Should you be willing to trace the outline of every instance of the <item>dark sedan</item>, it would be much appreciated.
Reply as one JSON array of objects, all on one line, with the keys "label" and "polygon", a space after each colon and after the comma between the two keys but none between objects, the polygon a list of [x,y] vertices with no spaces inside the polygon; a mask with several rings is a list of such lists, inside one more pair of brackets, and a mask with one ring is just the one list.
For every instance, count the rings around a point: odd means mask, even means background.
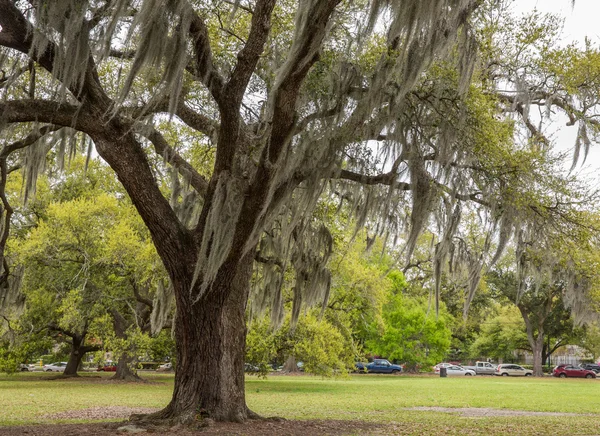
[{"label": "dark sedan", "polygon": [[394,374],[402,372],[402,367],[391,363],[385,359],[374,359],[373,361],[367,364],[359,363],[356,364],[356,368],[358,371],[372,373],[383,373]]},{"label": "dark sedan", "polygon": [[579,366],[583,369],[590,370],[596,373],[597,375],[600,371],[600,365],[596,364],[588,363],[584,364],[580,364]]},{"label": "dark sedan", "polygon": [[569,377],[590,378],[596,378],[596,375],[593,371],[567,364],[557,365],[553,370],[553,376],[563,378]]}]

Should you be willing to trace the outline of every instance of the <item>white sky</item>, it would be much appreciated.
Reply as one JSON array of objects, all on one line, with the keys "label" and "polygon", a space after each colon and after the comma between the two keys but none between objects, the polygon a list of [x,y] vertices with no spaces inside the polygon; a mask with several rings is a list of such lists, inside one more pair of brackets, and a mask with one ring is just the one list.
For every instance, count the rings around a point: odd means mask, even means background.
[{"label": "white sky", "polygon": [[564,29],[563,40],[567,42],[574,40],[583,41],[587,35],[594,43],[600,43],[600,26],[598,26],[598,21],[600,17],[600,0],[576,0],[573,8],[571,0],[516,0],[513,7],[516,12],[525,12],[530,11],[535,8],[542,12],[546,12],[559,14],[565,18],[565,25]]},{"label": "white sky", "polygon": [[[514,13],[525,13],[536,9],[541,12],[554,13],[566,18],[561,41],[566,44],[577,40],[582,48],[585,37],[589,38],[593,44],[600,45],[600,0],[576,0],[573,8],[571,0],[516,0],[513,6]],[[563,123],[557,124],[556,130],[552,136],[556,141],[557,147],[562,150],[573,148],[577,131],[575,127],[566,127]],[[600,144],[595,144],[592,148],[583,169],[579,167],[578,170],[592,176],[596,183],[600,183],[600,175],[598,171],[600,167]]]}]

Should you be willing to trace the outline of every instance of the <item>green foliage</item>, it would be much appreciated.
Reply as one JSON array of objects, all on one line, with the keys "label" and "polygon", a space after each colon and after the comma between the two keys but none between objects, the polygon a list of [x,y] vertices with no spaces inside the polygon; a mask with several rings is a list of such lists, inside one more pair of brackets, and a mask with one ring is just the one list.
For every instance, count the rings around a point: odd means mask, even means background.
[{"label": "green foliage", "polygon": [[354,352],[338,329],[326,320],[320,319],[312,313],[307,313],[299,318],[297,325],[294,329],[290,329],[290,317],[288,316],[282,327],[274,332],[267,317],[252,321],[249,327],[246,342],[246,362],[259,367],[258,373],[263,376],[272,369],[270,364],[274,362],[284,362],[289,356],[293,356],[295,360],[303,362],[303,368],[305,372],[328,377],[333,376],[345,375],[354,365]]},{"label": "green foliage", "polygon": [[518,350],[524,350],[530,348],[528,343],[523,320],[518,310],[515,306],[504,306],[498,308],[498,314],[485,321],[482,326],[481,333],[471,345],[469,349],[469,357],[476,359],[481,358],[490,358],[497,361],[501,359],[505,361],[509,361],[514,358],[514,352]]},{"label": "green foliage", "polygon": [[0,344],[0,373],[13,374],[19,371],[19,365],[25,361],[23,354],[20,350],[16,349],[7,341],[2,341]]},{"label": "green foliage", "polygon": [[600,328],[597,323],[592,323],[589,325],[585,326],[583,335],[580,338],[579,345],[591,354],[593,358],[593,362],[597,362],[600,357]]},{"label": "green foliage", "polygon": [[[140,294],[151,302],[156,283],[163,275],[157,255],[144,225],[127,198],[118,191],[114,177],[107,168],[92,160],[86,168],[81,159],[71,161],[71,169],[50,189],[38,193],[39,212],[33,212],[35,226],[10,245],[20,264],[26,265],[22,291],[26,298],[26,308],[18,323],[21,336],[31,342],[45,340],[38,334],[50,327],[51,336],[60,343],[68,339],[60,330],[77,334],[90,333],[94,338],[93,343],[120,355],[135,356],[147,354],[151,347],[147,321],[139,318],[139,304],[133,294],[132,286],[136,286]],[[128,323],[117,339],[111,315],[117,313]]]},{"label": "green foliage", "polygon": [[354,365],[354,353],[346,347],[342,334],[332,325],[325,320],[320,320],[309,314],[302,317],[295,330],[288,335],[286,339],[291,346],[291,354],[298,360],[304,362],[304,371],[314,374],[324,376],[345,375]]},{"label": "green foliage", "polygon": [[248,332],[246,338],[246,362],[256,366],[259,370],[258,373],[264,377],[272,368],[270,364],[276,359],[279,345],[277,340],[277,336],[273,331],[268,317],[261,317],[263,318],[253,320],[248,327]]},{"label": "green foliage", "polygon": [[438,318],[425,298],[407,298],[399,293],[391,296],[388,302],[384,305],[382,317],[383,325],[372,324],[371,338],[367,343],[367,349],[374,354],[396,361],[406,363],[407,368],[428,367],[442,360],[447,355],[451,342],[451,333],[449,326],[453,322],[442,304]]},{"label": "green foliage", "polygon": [[324,314],[325,318],[331,323],[336,326],[343,335],[348,346],[355,349],[355,354],[360,354],[360,348],[368,336],[369,327],[373,321],[379,322],[383,305],[387,296],[387,291],[392,287],[400,290],[406,286],[403,275],[396,270],[388,274],[390,259],[381,255],[381,241],[377,242],[370,251],[366,252],[365,234],[361,231],[353,242],[348,243],[348,235],[343,236],[338,243],[339,248],[330,262],[330,267],[332,274],[331,296]]},{"label": "green foliage", "polygon": [[151,361],[157,362],[169,360],[174,362],[176,353],[174,339],[170,330],[162,330],[159,334],[152,338],[147,349],[146,358]]}]

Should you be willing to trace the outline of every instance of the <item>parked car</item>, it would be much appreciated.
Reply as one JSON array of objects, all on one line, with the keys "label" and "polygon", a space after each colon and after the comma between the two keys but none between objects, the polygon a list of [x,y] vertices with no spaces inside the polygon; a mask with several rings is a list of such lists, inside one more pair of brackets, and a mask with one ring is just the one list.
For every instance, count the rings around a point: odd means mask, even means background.
[{"label": "parked car", "polygon": [[43,371],[48,372],[64,372],[65,369],[67,365],[67,362],[55,362],[55,363],[43,365]]},{"label": "parked car", "polygon": [[384,359],[374,359],[373,361],[367,364],[361,363],[356,363],[356,370],[361,372],[376,373],[385,373],[394,374],[402,372],[402,367],[399,365],[391,364],[388,360]]},{"label": "parked car", "polygon": [[597,374],[600,372],[600,365],[596,364],[588,363],[584,364],[580,364],[579,367],[583,369],[590,370]]},{"label": "parked car", "polygon": [[[472,376],[476,375],[475,371],[463,367],[459,365],[448,364],[448,366],[441,366],[434,371],[439,374],[441,368],[445,368],[447,376]],[[445,364],[440,364],[443,365]]]},{"label": "parked car", "polygon": [[479,361],[478,360],[474,366],[463,366],[464,368],[473,370],[478,375],[482,375],[486,374],[488,375],[492,375],[495,373],[496,365],[493,364],[489,362]]},{"label": "parked car", "polygon": [[25,364],[20,364],[18,368],[18,371],[24,372],[28,372],[30,369],[29,365]]},{"label": "parked car", "polygon": [[[173,367],[171,362],[169,362],[164,364],[157,366],[159,367],[155,370],[160,372],[165,372],[173,370]],[[245,364],[246,371],[248,371],[248,370],[246,366],[250,364]]]},{"label": "parked car", "polygon": [[501,364],[497,366],[494,374],[500,376],[533,376],[533,370],[526,369],[519,365],[513,364]]},{"label": "parked car", "polygon": [[439,373],[441,368],[447,368],[453,365],[453,364],[445,362],[437,364],[433,367],[433,369],[435,373]]},{"label": "parked car", "polygon": [[106,364],[98,366],[97,371],[114,372],[116,372],[117,368],[117,365],[111,362],[107,362]]},{"label": "parked car", "polygon": [[590,378],[596,378],[596,374],[594,371],[577,367],[573,365],[565,364],[556,366],[553,370],[553,376],[563,378],[569,377]]}]

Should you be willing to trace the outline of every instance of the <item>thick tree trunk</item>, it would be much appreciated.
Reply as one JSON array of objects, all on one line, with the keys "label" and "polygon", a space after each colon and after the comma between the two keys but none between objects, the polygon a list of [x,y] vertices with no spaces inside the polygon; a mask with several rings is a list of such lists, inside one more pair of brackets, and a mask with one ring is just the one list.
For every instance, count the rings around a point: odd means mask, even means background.
[{"label": "thick tree trunk", "polygon": [[137,373],[137,371],[132,370],[132,366],[135,360],[135,358],[128,356],[122,355],[118,360],[116,371],[115,375],[110,379],[115,380],[134,381],[138,382],[143,380]]},{"label": "thick tree trunk", "polygon": [[[132,368],[133,364],[136,359],[125,352],[118,357],[117,363],[116,374],[110,378],[114,380],[135,381],[143,381]],[[112,310],[111,312],[113,319],[113,326],[116,336],[121,339],[126,340],[127,338],[127,329],[129,324],[125,318],[116,310]]]},{"label": "thick tree trunk", "polygon": [[542,362],[543,348],[543,338],[544,340],[543,334],[539,334],[537,338],[531,342],[532,349],[533,353],[533,375],[537,377],[544,377]]},{"label": "thick tree trunk", "polygon": [[244,384],[244,366],[246,330],[245,313],[252,271],[252,255],[248,255],[233,268],[223,268],[208,295],[195,305],[189,304],[189,286],[174,289],[179,300],[175,331],[176,335],[177,359],[174,393],[171,401],[165,409],[147,418],[151,419],[167,419],[177,422],[187,423],[200,418],[209,418],[219,421],[230,421],[241,422],[254,415],[246,406]]},{"label": "thick tree trunk", "polygon": [[82,359],[84,355],[87,350],[84,346],[85,335],[72,335],[72,345],[70,354],[68,362],[66,367],[63,373],[64,376],[74,377],[78,375],[77,372],[80,366]]},{"label": "thick tree trunk", "polygon": [[[544,328],[543,324],[545,319],[545,315],[538,317],[535,327],[527,312],[527,308],[519,304],[517,306],[521,313],[526,326],[527,336],[533,355],[533,375],[539,377],[543,377],[542,357],[544,342]],[[548,307],[545,314],[549,313],[549,309]],[[536,327],[537,333],[533,332]],[[547,308],[547,305],[543,306]]]},{"label": "thick tree trunk", "polygon": [[286,360],[283,367],[283,371],[286,372],[299,372],[296,359],[294,355],[290,355]]},{"label": "thick tree trunk", "polygon": [[548,349],[546,345],[544,343],[542,350],[542,366],[546,366],[549,355]]}]

